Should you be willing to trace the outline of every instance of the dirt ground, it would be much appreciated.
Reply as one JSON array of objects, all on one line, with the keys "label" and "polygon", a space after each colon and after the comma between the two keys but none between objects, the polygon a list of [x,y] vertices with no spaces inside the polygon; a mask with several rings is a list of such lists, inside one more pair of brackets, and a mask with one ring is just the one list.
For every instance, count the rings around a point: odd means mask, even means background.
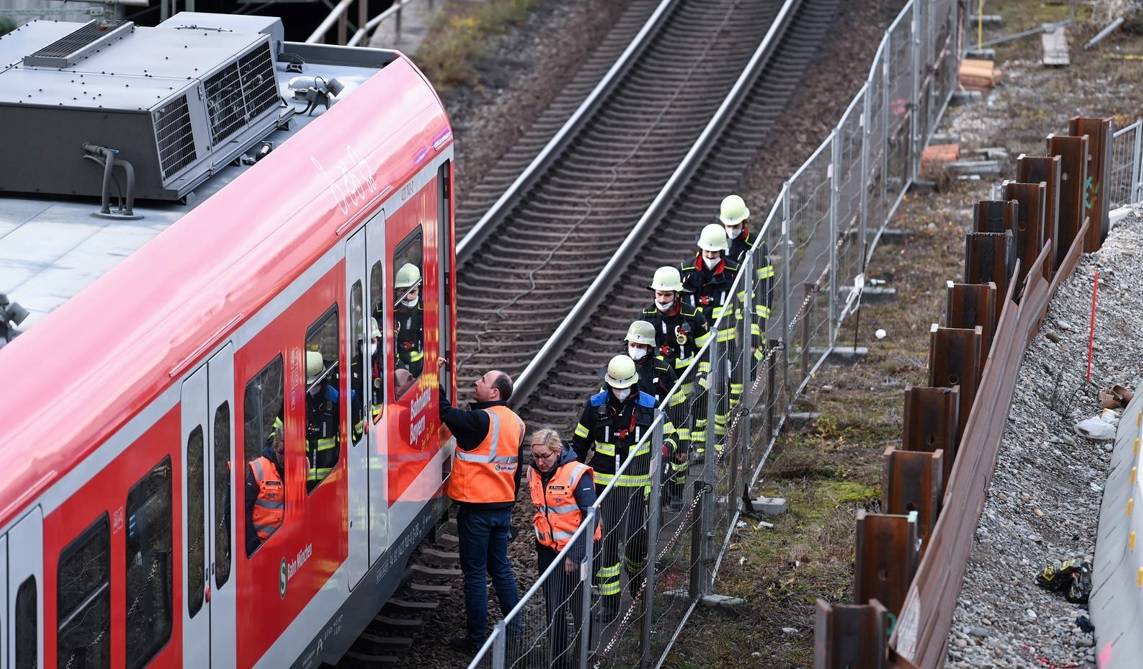
[{"label": "dirt ground", "polygon": [[[1081,13],[1069,31],[1072,65],[1064,69],[1041,67],[1038,36],[997,47],[998,66],[1003,70],[1003,81],[979,103],[948,110],[940,130],[961,143],[962,158],[973,150],[999,146],[1007,151],[1001,178],[950,182],[941,192],[908,194],[890,226],[908,231],[907,244],[878,247],[867,276],[884,279],[898,291],[893,303],[863,306],[858,330],[853,316],[843,326],[846,342],[870,347],[869,355],[855,365],[823,367],[807,392],[803,409],[819,412],[821,418],[783,433],[754,493],[787,498],[790,511],[766,530],[751,522],[737,533],[716,584],[716,592],[745,598],[747,604],[732,614],[699,609],[678,641],[667,666],[809,667],[813,662],[813,606],[815,597],[842,603],[852,600],[855,510],[880,508],[881,455],[886,447],[899,445],[905,385],[927,385],[928,325],[940,321],[944,308],[944,281],[962,279],[964,234],[971,224],[971,204],[990,195],[993,184],[1014,177],[1015,158],[1021,153],[1043,154],[1045,134],[1066,132],[1067,119],[1075,115],[1111,115],[1123,126],[1143,113],[1143,88],[1136,85],[1143,73],[1143,39],[1131,30],[1120,31],[1089,52],[1079,47],[1100,29]],[[1046,5],[1034,0],[989,4],[988,12],[1003,14],[1004,26],[985,29],[985,38],[1023,31],[1042,22],[1068,18],[1070,6]],[[763,194],[790,171],[783,166],[756,170],[749,183]],[[882,341],[872,337],[877,328],[888,332]]]}]

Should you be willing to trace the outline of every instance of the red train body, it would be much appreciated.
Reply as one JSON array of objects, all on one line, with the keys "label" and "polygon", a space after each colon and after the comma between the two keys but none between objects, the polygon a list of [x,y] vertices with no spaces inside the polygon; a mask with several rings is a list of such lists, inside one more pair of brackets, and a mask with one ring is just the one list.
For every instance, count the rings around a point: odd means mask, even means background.
[{"label": "red train body", "polygon": [[[315,73],[359,78],[361,85],[284,140],[255,166],[229,169],[238,176],[195,206],[153,205],[181,218],[0,351],[0,459],[0,574],[8,574],[0,593],[0,667],[47,669],[59,666],[240,667],[315,666],[338,659],[400,581],[409,555],[439,515],[451,441],[438,420],[438,387],[454,390],[450,369],[440,364],[455,347],[451,132],[441,101],[418,70],[400,54],[283,44],[280,53],[296,56]],[[245,471],[261,451],[272,412],[284,422],[285,515],[279,529],[247,555]],[[307,483],[307,351],[322,352],[327,378],[337,378],[338,454],[334,468],[313,488]],[[395,274],[405,261],[420,266],[424,358],[410,385],[398,366]],[[383,346],[375,369],[368,349],[371,312],[379,315]],[[0,197],[0,214],[7,205],[52,205],[44,198]]]}]

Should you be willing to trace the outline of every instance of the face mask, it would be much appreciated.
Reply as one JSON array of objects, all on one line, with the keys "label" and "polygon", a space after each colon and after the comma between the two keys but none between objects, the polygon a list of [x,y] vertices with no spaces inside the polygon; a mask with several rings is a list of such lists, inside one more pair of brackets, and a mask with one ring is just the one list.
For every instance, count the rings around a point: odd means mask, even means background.
[{"label": "face mask", "polygon": [[415,307],[418,302],[418,296],[413,296],[407,299],[402,300],[402,304],[407,307]]},{"label": "face mask", "polygon": [[735,239],[741,235],[743,228],[742,226],[734,226],[732,227],[727,227],[725,228],[728,239]]},{"label": "face mask", "polygon": [[618,401],[623,402],[629,397],[631,393],[631,389],[629,388],[618,389],[613,387],[611,391],[614,395]]},{"label": "face mask", "polygon": [[674,300],[667,302],[662,302],[656,301],[655,305],[658,310],[664,312],[670,310],[674,305]]},{"label": "face mask", "polygon": [[376,342],[372,342],[370,346],[370,355],[374,355],[377,351],[378,347],[378,343]]},{"label": "face mask", "polygon": [[640,347],[634,346],[628,346],[629,355],[633,360],[638,361],[644,358],[647,354],[647,350]]},{"label": "face mask", "polygon": [[703,260],[705,265],[708,269],[712,269],[721,261],[721,257],[709,258],[704,255]]}]

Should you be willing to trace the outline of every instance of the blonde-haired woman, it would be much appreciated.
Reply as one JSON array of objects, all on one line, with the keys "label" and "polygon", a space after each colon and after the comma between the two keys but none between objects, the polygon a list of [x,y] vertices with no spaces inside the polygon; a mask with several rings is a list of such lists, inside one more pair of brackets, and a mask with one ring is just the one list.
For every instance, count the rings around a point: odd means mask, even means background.
[{"label": "blonde-haired woman", "polygon": [[[545,428],[533,433],[530,439],[531,465],[527,471],[528,484],[535,511],[533,521],[536,544],[538,574],[542,575],[567,545],[588,514],[596,499],[592,468],[577,461],[574,450],[566,448],[555,429]],[[572,667],[577,659],[582,622],[582,579],[579,567],[585,556],[585,542],[582,535],[573,545],[562,565],[557,565],[543,586],[547,617],[553,627],[550,635],[552,667]],[[569,644],[565,613],[570,607],[574,630]],[[599,542],[601,531],[598,523],[594,530],[594,541]]]}]

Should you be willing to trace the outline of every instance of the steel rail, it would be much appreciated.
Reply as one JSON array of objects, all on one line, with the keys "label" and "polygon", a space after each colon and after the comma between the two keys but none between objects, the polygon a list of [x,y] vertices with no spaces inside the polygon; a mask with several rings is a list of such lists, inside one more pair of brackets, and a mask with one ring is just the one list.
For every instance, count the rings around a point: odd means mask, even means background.
[{"label": "steel rail", "polygon": [[786,0],[729,93],[665,185],[582,296],[516,380],[512,401],[513,406],[522,406],[597,306],[612,288],[623,270],[674,199],[680,192],[731,119],[773,54],[779,40],[783,36],[802,0]]},{"label": "steel rail", "polygon": [[461,240],[456,246],[456,266],[458,271],[495,229],[499,222],[524,195],[526,191],[572,140],[586,122],[599,108],[617,84],[645,49],[669,12],[680,0],[662,0],[640,30],[615,62],[581,104],[537,155]]}]

